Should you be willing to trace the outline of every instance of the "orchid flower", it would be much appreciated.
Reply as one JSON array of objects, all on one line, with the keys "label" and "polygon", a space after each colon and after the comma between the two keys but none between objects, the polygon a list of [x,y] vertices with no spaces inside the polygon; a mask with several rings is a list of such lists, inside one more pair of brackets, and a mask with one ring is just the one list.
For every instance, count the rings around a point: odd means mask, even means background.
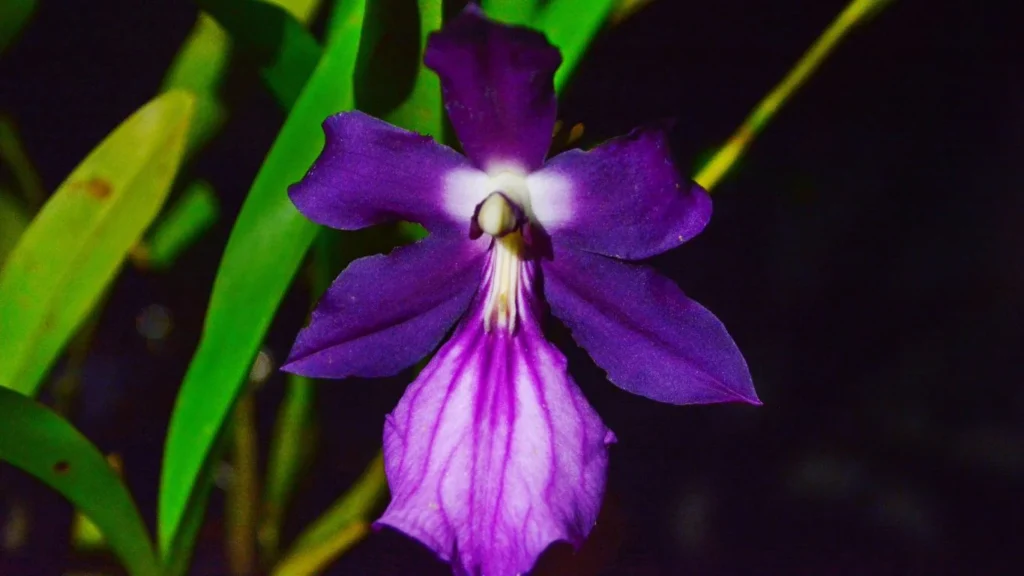
[{"label": "orchid flower", "polygon": [[758,404],[746,362],[719,320],[651,268],[634,262],[676,247],[699,233],[710,219],[711,203],[706,191],[681,179],[671,159],[665,131],[659,127],[639,129],[587,152],[573,149],[545,161],[557,114],[552,78],[562,58],[537,31],[493,23],[471,6],[429,39],[424,61],[441,79],[445,107],[466,156],[430,139],[358,112],[340,113],[325,120],[325,148],[304,179],[289,190],[292,201],[305,216],[321,224],[348,231],[397,219],[422,223],[430,235],[420,242],[353,262],[329,288],[296,342],[284,370],[317,378],[376,377],[396,374],[435,350],[454,326],[454,332],[410,386],[384,425],[384,457],[392,501],[376,525],[392,527],[424,543],[461,575],[509,576],[526,573],[551,543],[562,539],[578,547],[595,524],[604,491],[609,445],[616,440],[566,371],[566,359],[544,336],[540,325],[548,306],[614,384],[634,394],[675,404],[741,401]]}]

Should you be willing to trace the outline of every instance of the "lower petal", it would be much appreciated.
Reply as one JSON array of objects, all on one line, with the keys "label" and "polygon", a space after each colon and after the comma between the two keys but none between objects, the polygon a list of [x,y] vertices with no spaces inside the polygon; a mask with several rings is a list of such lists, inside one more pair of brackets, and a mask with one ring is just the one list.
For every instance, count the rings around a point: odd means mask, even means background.
[{"label": "lower petal", "polygon": [[583,251],[560,249],[556,248],[553,259],[543,264],[544,292],[552,313],[566,324],[576,341],[608,375],[613,384],[632,393],[659,401],[677,404],[697,404],[737,401],[759,404],[747,365],[737,346],[722,324],[711,312],[687,297],[673,282],[647,266],[631,264]]},{"label": "lower petal", "polygon": [[421,541],[452,565],[456,574],[510,576],[526,573],[549,544],[562,539],[578,547],[595,523],[603,495],[607,462],[607,448],[614,438],[566,372],[566,359],[544,338],[534,319],[527,320],[514,334],[503,330],[485,331],[479,314],[466,318],[460,328],[412,384],[386,422],[384,444],[386,468],[393,499],[378,524],[393,527]]},{"label": "lower petal", "polygon": [[465,313],[476,291],[485,262],[487,242],[483,239],[474,241],[431,234],[415,244],[399,247],[386,255],[379,254],[356,260],[346,268],[325,293],[313,313],[309,325],[300,332],[282,370],[316,378],[375,377],[392,375],[409,366],[434,350],[458,319]]}]

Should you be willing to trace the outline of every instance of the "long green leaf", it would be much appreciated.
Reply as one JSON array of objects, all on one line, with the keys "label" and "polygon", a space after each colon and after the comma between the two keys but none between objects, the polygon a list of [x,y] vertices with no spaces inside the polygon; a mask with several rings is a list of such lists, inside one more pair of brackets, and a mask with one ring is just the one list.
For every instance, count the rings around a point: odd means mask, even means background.
[{"label": "long green leaf", "polygon": [[323,514],[300,535],[289,551],[272,571],[272,576],[287,576],[318,573],[328,564],[347,550],[366,534],[368,517],[387,493],[387,487],[382,455],[378,455],[371,463],[358,481]]},{"label": "long green leaf", "polygon": [[133,576],[158,576],[160,571],[148,533],[131,497],[121,480],[99,451],[69,423],[36,402],[13,391],[0,388],[0,458],[33,475],[65,496],[101,530],[110,546]]},{"label": "long green leaf", "polygon": [[308,465],[310,451],[311,421],[314,413],[315,385],[313,380],[289,373],[287,381],[285,396],[277,415],[267,465],[267,475],[258,536],[264,559],[276,559],[279,549],[281,530],[285,514],[301,475]]},{"label": "long green leaf", "polygon": [[45,193],[39,176],[23,145],[13,122],[6,118],[0,116],[0,164],[6,164],[13,175],[22,195],[27,203],[27,207],[32,213],[36,212],[45,200]]},{"label": "long green leaf", "polygon": [[[240,53],[261,70],[261,75],[276,100],[286,109],[291,109],[321,56],[321,48],[316,40],[303,26],[296,16],[277,5],[253,0],[197,0],[197,4],[211,15],[230,35]],[[310,6],[288,6],[300,16],[309,16]]]},{"label": "long green leaf", "polygon": [[164,78],[162,91],[178,89],[190,91],[195,97],[195,114],[191,124],[187,147],[187,155],[201,148],[221,127],[226,117],[226,110],[220,95],[220,90],[230,53],[229,38],[216,22],[205,14],[200,13],[188,37],[175,57]]},{"label": "long green leaf", "polygon": [[609,15],[616,0],[553,0],[538,12],[532,25],[543,32],[548,38],[562,53],[563,61],[555,76],[556,91],[561,94],[587,49]]},{"label": "long green leaf", "polygon": [[216,222],[219,214],[219,207],[216,194],[208,182],[197,180],[188,185],[180,197],[176,199],[150,231],[145,241],[132,255],[134,261],[140,266],[165,269],[171,266],[178,256],[190,246]]},{"label": "long green leaf", "polygon": [[0,55],[10,45],[28,21],[37,5],[37,0],[5,0],[0,5]]},{"label": "long green leaf", "polygon": [[301,178],[323,147],[322,121],[331,114],[353,108],[352,80],[359,46],[366,0],[342,3],[339,29],[331,35],[324,55],[281,130],[255,180],[234,227],[216,277],[201,341],[183,382],[171,420],[164,457],[159,504],[158,539],[165,561],[188,510],[202,504],[194,495],[210,479],[200,477],[216,439],[228,417],[271,320],[318,229],[297,212],[286,195],[287,186]]},{"label": "long green leaf", "polygon": [[[443,122],[440,83],[438,76],[424,65],[422,57],[429,34],[440,29],[442,22],[442,0],[418,0],[419,34],[418,49],[415,53],[415,76],[412,90],[404,101],[386,116],[386,120],[394,124],[431,136],[440,141],[442,137]],[[386,22],[389,15],[384,14]]]},{"label": "long green leaf", "polygon": [[180,162],[193,107],[191,94],[174,90],[155,99],[127,119],[84,160],[50,198],[22,236],[0,273],[0,337],[4,350],[0,357],[0,384],[33,396],[50,366],[112,280],[129,251],[158,212],[170,188]]},{"label": "long green leaf", "polygon": [[10,252],[14,247],[28,225],[28,217],[24,208],[11,193],[4,189],[0,189],[0,266],[2,266]]}]

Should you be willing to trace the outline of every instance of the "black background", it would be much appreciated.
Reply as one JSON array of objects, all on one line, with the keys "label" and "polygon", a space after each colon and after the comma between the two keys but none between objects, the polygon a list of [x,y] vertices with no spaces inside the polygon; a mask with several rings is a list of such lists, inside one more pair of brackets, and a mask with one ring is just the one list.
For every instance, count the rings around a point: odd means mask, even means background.
[{"label": "black background", "polygon": [[[1006,3],[898,1],[848,39],[767,128],[734,172],[715,191],[715,216],[703,235],[654,263],[724,321],[746,355],[764,406],[673,407],[630,396],[609,383],[558,328],[552,335],[568,353],[575,377],[620,441],[613,449],[607,500],[598,529],[579,557],[557,550],[543,561],[551,574],[660,575],[1012,574],[1019,570],[1024,519],[1024,390],[1020,360],[1024,268],[1020,256],[1024,186],[1024,98],[1019,33]],[[600,36],[563,101],[560,117],[585,124],[584,146],[664,116],[678,118],[677,151],[683,167],[692,167],[731,132],[844,6],[838,1],[808,0],[690,2],[658,0],[634,17]],[[211,283],[234,216],[284,116],[245,65],[234,68],[227,84],[231,121],[190,170],[217,188],[224,209],[218,225],[167,274],[126,269],[115,285],[86,367],[76,424],[103,449],[124,454],[129,485],[152,527],[163,438],[175,393],[199,335]],[[0,110],[14,118],[50,191],[103,136],[156,91],[167,66],[193,23],[195,7],[184,0],[44,2],[20,41],[0,60]],[[378,448],[383,418],[402,393],[406,375],[389,380],[325,382],[319,387],[320,439],[318,457],[286,526],[293,536],[344,490]],[[27,548],[0,558],[2,574],[59,574],[62,569],[115,566],[108,558],[78,555],[65,545],[70,510],[58,496],[6,467],[0,477],[5,500],[29,498],[35,519]],[[331,568],[330,574],[446,574],[425,549],[395,533],[374,534]],[[196,552],[194,574],[222,574],[222,496],[216,492]],[[267,342],[270,352],[282,359],[305,316],[308,301],[300,289],[289,295]],[[134,329],[139,309],[159,302],[173,314],[174,332],[154,349]],[[263,436],[267,436],[285,379],[277,374],[257,393]]]}]

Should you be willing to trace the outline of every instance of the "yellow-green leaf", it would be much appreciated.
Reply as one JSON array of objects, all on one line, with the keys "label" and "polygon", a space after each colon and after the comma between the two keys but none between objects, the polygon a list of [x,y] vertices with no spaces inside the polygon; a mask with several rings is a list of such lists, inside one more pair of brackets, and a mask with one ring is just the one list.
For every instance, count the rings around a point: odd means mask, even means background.
[{"label": "yellow-green leaf", "polygon": [[128,118],[79,165],[51,197],[21,237],[0,273],[0,340],[4,348],[0,358],[0,385],[34,396],[47,371],[114,277],[129,251],[160,210],[178,169],[193,108],[193,97],[184,91],[171,91],[155,99]]}]

